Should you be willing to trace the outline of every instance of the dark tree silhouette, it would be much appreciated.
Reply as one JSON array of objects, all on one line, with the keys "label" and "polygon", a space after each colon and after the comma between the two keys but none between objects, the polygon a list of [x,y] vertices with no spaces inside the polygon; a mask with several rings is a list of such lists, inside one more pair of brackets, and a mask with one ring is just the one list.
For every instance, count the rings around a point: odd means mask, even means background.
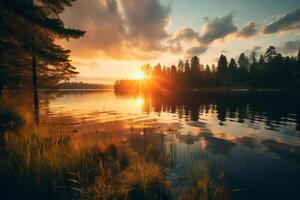
[{"label": "dark tree silhouette", "polygon": [[232,86],[236,85],[237,81],[237,68],[238,70],[237,64],[235,60],[235,59],[232,58],[230,61],[228,68],[228,81]]},{"label": "dark tree silhouette", "polygon": [[221,55],[218,61],[217,70],[217,75],[219,82],[221,85],[225,85],[226,83],[226,77],[227,73],[228,63],[226,56],[222,55]]},{"label": "dark tree silhouette", "polygon": [[244,53],[241,53],[239,57],[238,63],[239,65],[238,70],[238,74],[239,80],[238,80],[240,85],[245,85],[245,80],[247,80],[248,76],[249,61],[247,57],[246,57]]},{"label": "dark tree silhouette", "polygon": [[265,58],[266,62],[270,62],[277,54],[276,49],[274,46],[270,46],[266,51],[265,54]]},{"label": "dark tree silhouette", "polygon": [[59,16],[66,6],[71,6],[74,0],[58,0],[54,1],[38,0],[18,1],[20,0],[11,0],[9,1],[0,1],[0,9],[1,13],[0,26],[5,28],[6,31],[0,35],[1,45],[6,47],[0,50],[1,62],[1,68],[5,68],[5,74],[9,77],[15,77],[19,82],[13,82],[13,79],[8,78],[4,84],[16,87],[20,85],[26,85],[29,81],[31,76],[32,83],[35,114],[38,118],[38,106],[39,102],[38,95],[38,85],[51,85],[56,84],[61,80],[67,80],[71,77],[76,74],[75,69],[70,63],[69,56],[70,51],[63,48],[53,42],[58,38],[77,38],[84,35],[84,31],[69,28],[65,28],[63,23]]},{"label": "dark tree silhouette", "polygon": [[[226,56],[221,55],[218,61],[217,69],[214,64],[210,68],[209,65],[204,66],[200,64],[199,58],[195,56],[191,59],[191,67],[188,61],[183,65],[183,61],[179,60],[177,68],[174,65],[161,69],[160,63],[153,68],[149,65],[143,68],[144,72],[150,76],[152,76],[152,80],[143,81],[145,86],[142,86],[148,90],[163,91],[190,90],[207,87],[218,87],[265,88],[288,89],[300,89],[300,70],[299,59],[295,57],[285,57],[280,54],[275,55],[276,49],[272,47],[269,47],[265,55],[260,55],[258,60],[255,52],[252,52],[249,58],[243,53],[240,54],[238,64],[236,63],[235,59],[231,58],[229,65],[228,65]],[[130,87],[130,81],[124,81],[123,83]],[[126,88],[120,86],[120,82],[118,82],[119,88]],[[136,81],[132,81],[132,85],[134,85]]]},{"label": "dark tree silhouette", "polygon": [[185,65],[183,61],[183,60],[180,59],[177,66],[179,72],[184,72]]}]

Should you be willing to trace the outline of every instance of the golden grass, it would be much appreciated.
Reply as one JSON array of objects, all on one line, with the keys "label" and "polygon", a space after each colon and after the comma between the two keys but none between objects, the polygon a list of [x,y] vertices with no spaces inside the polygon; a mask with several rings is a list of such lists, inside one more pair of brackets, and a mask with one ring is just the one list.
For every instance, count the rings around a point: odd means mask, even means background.
[{"label": "golden grass", "polygon": [[101,199],[121,197],[128,197],[142,196],[149,199],[155,199],[167,195],[168,185],[164,177],[163,170],[160,165],[153,163],[147,163],[142,155],[125,148],[114,145],[82,144],[75,137],[59,135],[49,136],[49,134],[38,134],[39,128],[27,127],[17,131],[20,133],[6,133],[2,135],[1,142],[0,179],[2,191],[0,197],[17,199],[22,197],[31,198],[67,199],[71,198],[80,199],[90,199],[99,198]]},{"label": "golden grass", "polygon": [[[170,184],[166,177],[166,171],[172,164],[176,158],[175,143],[166,143],[164,134],[149,131],[143,135],[138,134],[130,137],[131,145],[125,145],[112,140],[107,141],[95,139],[84,139],[82,134],[63,134],[59,125],[51,124],[38,126],[33,125],[31,113],[17,102],[11,102],[2,97],[4,103],[0,107],[0,118],[9,116],[8,125],[4,124],[3,129],[4,133],[0,133],[0,199],[172,199]],[[185,187],[179,195],[179,199],[228,199],[225,193],[227,187],[220,186],[212,179],[209,167],[206,162],[198,162],[193,168]]]}]

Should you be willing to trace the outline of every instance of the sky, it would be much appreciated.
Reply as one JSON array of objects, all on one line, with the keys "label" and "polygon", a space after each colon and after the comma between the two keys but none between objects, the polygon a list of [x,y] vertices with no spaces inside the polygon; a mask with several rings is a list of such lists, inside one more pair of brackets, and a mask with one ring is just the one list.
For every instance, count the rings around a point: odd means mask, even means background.
[{"label": "sky", "polygon": [[248,54],[254,51],[258,54],[263,53],[268,46],[275,45],[279,53],[286,55],[296,55],[300,44],[300,0],[192,0],[77,0],[72,7],[68,7],[61,15],[66,27],[78,28],[86,31],[85,37],[79,39],[59,42],[63,47],[71,49],[71,57],[72,63],[80,74],[72,80],[93,83],[104,83],[109,84],[118,79],[131,79],[141,66],[148,63],[152,65],[159,63],[167,66],[178,63],[179,59],[189,59],[195,55],[199,57],[201,64],[215,64],[222,53],[229,58],[237,58],[241,52]]}]

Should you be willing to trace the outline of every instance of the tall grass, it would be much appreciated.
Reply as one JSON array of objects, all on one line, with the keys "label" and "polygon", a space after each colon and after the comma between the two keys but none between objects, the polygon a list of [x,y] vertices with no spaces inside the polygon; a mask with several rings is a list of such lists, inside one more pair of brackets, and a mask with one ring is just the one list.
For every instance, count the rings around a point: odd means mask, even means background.
[{"label": "tall grass", "polygon": [[[17,104],[11,102],[6,99],[0,107],[0,115],[6,117],[11,116],[8,121],[0,121],[3,130],[0,134],[0,199],[150,199],[171,199],[175,198],[171,192],[171,185],[166,176],[167,171],[176,164],[176,145],[175,141],[167,142],[165,135],[154,130],[144,131],[144,135],[138,134],[131,137],[128,145],[119,144],[113,141],[106,143],[102,141],[86,141],[76,135],[57,133],[58,127],[51,125],[37,127],[33,125],[30,113]],[[225,189],[219,185],[211,175],[209,166],[204,162],[195,162],[184,188],[179,195],[178,199],[224,199]]]},{"label": "tall grass", "polygon": [[186,186],[185,186],[180,194],[178,199],[187,200],[195,200],[199,199],[204,200],[229,200],[230,198],[230,194],[228,187],[225,182],[225,179],[223,171],[220,172],[218,180],[214,179],[211,174],[212,174],[210,166],[204,161],[202,161],[195,165],[191,170],[188,178],[186,182],[185,181]]},{"label": "tall grass", "polygon": [[24,128],[17,133],[6,133],[1,137],[0,164],[0,186],[1,190],[0,195],[1,199],[95,199],[111,199],[127,197],[129,199],[161,199],[167,197],[168,189],[168,184],[164,176],[162,167],[155,163],[148,163],[141,155],[126,148],[117,146],[112,144],[107,146],[94,144],[88,146],[84,144],[82,145],[74,138],[66,136],[46,136],[38,133],[31,128]]}]

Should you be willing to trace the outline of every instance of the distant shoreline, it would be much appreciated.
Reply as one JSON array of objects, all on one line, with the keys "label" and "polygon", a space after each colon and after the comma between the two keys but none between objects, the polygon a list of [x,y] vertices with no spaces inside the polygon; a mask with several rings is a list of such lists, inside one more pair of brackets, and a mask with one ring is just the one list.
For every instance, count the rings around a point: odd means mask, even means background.
[{"label": "distant shoreline", "polygon": [[[205,88],[187,89],[175,89],[170,92],[176,93],[185,92],[297,92],[297,90],[293,89],[288,89],[270,88],[244,88],[226,87],[210,87],[212,88],[207,87],[209,88]],[[135,90],[129,89],[121,90],[123,89],[117,89],[114,91],[121,92],[136,92]],[[149,89],[151,90],[145,90],[144,92],[151,92],[158,93],[161,91],[157,90],[153,90]],[[143,90],[141,91],[143,92]]]},{"label": "distant shoreline", "polygon": [[[207,88],[187,89],[182,89],[171,91],[169,91],[176,94],[181,93],[201,93],[205,92],[210,93],[241,93],[262,92],[285,92],[298,93],[298,91],[294,89],[286,89],[266,88],[229,88],[218,87],[214,88]],[[60,88],[58,89],[38,89],[41,91],[92,91],[113,91],[117,93],[129,94],[132,93],[138,93],[141,91],[135,91],[130,89],[122,90],[118,90],[113,88],[99,89],[82,88],[74,89],[64,88]],[[161,91],[155,90],[145,90],[140,92],[144,93],[161,93]]]}]

